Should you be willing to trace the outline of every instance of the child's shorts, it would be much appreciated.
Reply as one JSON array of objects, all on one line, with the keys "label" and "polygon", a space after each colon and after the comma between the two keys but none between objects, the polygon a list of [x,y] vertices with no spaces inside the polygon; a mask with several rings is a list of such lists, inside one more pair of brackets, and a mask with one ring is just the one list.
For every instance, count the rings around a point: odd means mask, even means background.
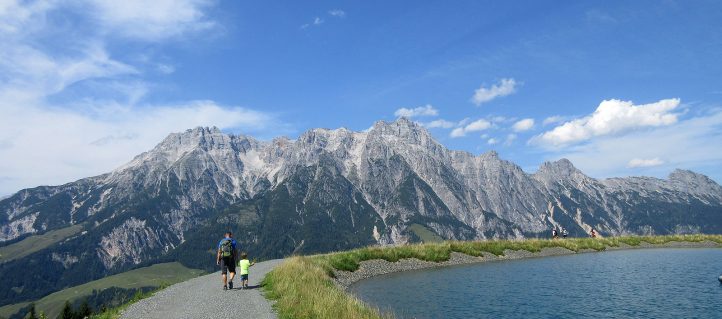
[{"label": "child's shorts", "polygon": [[248,280],[248,274],[242,274],[241,276],[241,280]]}]

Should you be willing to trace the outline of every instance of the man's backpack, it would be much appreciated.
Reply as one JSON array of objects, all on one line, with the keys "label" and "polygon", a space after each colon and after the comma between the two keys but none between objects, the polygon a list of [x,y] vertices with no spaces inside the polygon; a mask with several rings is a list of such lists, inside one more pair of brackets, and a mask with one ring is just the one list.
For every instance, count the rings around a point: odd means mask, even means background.
[{"label": "man's backpack", "polygon": [[221,244],[220,247],[221,256],[224,257],[228,257],[232,256],[232,241],[229,239],[224,239]]}]

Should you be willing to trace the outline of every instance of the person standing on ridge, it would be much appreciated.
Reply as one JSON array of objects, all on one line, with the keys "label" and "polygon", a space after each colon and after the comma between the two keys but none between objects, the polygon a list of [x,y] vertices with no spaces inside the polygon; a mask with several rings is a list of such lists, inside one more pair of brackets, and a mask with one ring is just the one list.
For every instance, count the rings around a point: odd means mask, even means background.
[{"label": "person standing on ridge", "polygon": [[567,238],[568,234],[568,231],[565,229],[563,229],[562,232],[562,236],[563,238]]},{"label": "person standing on ridge", "polygon": [[[224,234],[224,238],[219,242],[217,252],[217,265],[221,266],[222,279],[223,285],[223,290],[233,289],[233,280],[235,276],[235,271],[236,263],[235,263],[237,251],[236,246],[236,241],[232,237],[232,233],[229,231]],[[230,272],[230,276],[226,275]]]}]

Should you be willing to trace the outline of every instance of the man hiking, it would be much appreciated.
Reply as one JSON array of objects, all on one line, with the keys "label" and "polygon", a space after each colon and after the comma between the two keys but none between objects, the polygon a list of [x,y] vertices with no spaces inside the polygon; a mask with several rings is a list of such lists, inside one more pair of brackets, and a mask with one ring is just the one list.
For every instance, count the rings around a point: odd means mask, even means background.
[{"label": "man hiking", "polygon": [[[225,233],[224,238],[219,242],[217,252],[217,265],[220,265],[222,274],[223,290],[233,289],[233,280],[235,276],[235,272],[236,262],[235,264],[237,250],[236,247],[236,241],[232,238],[232,234],[230,231]],[[226,276],[229,271],[230,273],[230,277]]]}]

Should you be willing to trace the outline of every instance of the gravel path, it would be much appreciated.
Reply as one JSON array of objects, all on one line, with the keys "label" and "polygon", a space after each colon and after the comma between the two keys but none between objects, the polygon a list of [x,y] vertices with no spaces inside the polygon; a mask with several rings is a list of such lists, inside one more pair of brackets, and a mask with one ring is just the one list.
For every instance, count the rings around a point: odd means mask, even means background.
[{"label": "gravel path", "polygon": [[233,290],[223,291],[220,272],[202,276],[180,283],[171,286],[158,292],[151,297],[142,300],[128,307],[120,317],[125,319],[178,318],[278,318],[271,307],[271,302],[264,298],[259,285],[264,276],[283,260],[277,259],[258,263],[250,268],[249,289],[243,290],[237,288],[240,284],[240,277],[233,281],[235,286]]}]

